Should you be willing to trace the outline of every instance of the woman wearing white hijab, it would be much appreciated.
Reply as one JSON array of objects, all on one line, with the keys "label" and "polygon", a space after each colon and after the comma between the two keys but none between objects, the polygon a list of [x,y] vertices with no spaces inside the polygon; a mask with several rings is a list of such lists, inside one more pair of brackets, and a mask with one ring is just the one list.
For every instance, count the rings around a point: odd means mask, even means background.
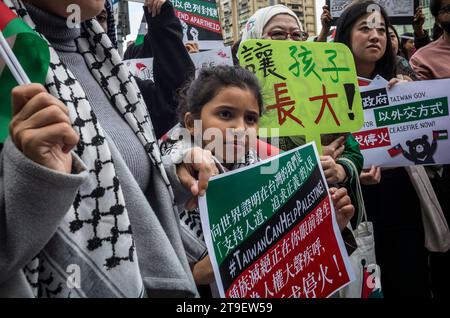
[{"label": "woman wearing white hijab", "polygon": [[249,39],[270,39],[286,40],[289,32],[292,40],[307,40],[307,34],[304,30],[300,21],[294,12],[284,5],[274,5],[257,10],[253,16],[248,20],[242,36],[242,41]]}]

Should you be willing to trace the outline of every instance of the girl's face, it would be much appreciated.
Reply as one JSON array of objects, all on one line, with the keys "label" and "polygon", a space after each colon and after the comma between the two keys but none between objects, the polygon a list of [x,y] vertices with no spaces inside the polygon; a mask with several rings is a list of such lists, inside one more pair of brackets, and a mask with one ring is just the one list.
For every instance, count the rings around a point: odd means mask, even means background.
[{"label": "girl's face", "polygon": [[391,42],[394,54],[395,55],[399,54],[398,53],[399,47],[399,43],[398,39],[394,30],[390,27],[389,30],[389,35]]},{"label": "girl's face", "polygon": [[[249,133],[256,136],[256,131],[258,127],[259,115],[258,101],[254,95],[250,90],[236,87],[225,87],[219,91],[217,95],[202,107],[200,118],[202,122],[203,148],[210,150],[217,158],[221,159],[226,163],[233,163],[240,159],[246,154],[249,149]],[[186,127],[192,127],[186,119],[185,121]],[[218,132],[223,138],[216,140]],[[209,144],[214,145],[214,149],[205,146]],[[189,113],[187,113],[185,119],[189,118]],[[207,132],[211,128],[215,128],[216,131],[211,130]],[[190,129],[192,135],[194,131]]]},{"label": "girl's face", "polygon": [[356,63],[368,63],[373,64],[382,58],[386,51],[387,39],[387,35],[385,23],[383,16],[379,12],[375,11],[374,13],[368,13],[360,17],[352,27],[351,36],[351,47]]}]

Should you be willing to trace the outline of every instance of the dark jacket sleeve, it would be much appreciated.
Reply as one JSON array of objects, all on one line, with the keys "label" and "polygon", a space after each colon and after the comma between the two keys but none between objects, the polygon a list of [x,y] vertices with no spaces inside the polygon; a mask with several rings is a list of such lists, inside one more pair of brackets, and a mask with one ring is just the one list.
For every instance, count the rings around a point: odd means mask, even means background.
[{"label": "dark jacket sleeve", "polygon": [[416,50],[418,50],[423,47],[427,45],[432,42],[431,41],[430,36],[429,37],[428,31],[424,30],[425,35],[421,37],[415,36],[414,43]]},{"label": "dark jacket sleeve", "polygon": [[126,50],[124,54],[123,60],[135,59],[144,58],[151,58],[153,57],[153,53],[151,49],[150,45],[145,45],[141,44],[137,45],[138,44],[132,43]]},{"label": "dark jacket sleeve", "polygon": [[182,88],[186,81],[195,76],[195,67],[182,41],[182,29],[180,21],[175,14],[171,4],[168,0],[162,7],[160,15],[152,18],[146,7],[144,9],[149,28],[148,34],[144,38],[144,46],[150,45],[153,55],[153,68],[154,82],[148,81],[137,80],[140,89],[148,108],[154,127],[158,139],[178,122],[176,114],[177,104],[177,91]]}]

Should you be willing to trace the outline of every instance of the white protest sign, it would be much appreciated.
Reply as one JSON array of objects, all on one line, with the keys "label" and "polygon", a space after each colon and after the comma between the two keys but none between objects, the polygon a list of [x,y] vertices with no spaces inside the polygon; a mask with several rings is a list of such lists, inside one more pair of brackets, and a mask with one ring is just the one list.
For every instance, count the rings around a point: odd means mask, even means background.
[{"label": "white protest sign", "polygon": [[[231,50],[231,47],[228,46],[213,50],[190,54],[191,59],[194,64],[196,71],[196,77],[202,68],[220,65],[228,65],[232,66],[233,62]],[[134,76],[143,80],[153,80],[153,58],[146,58],[144,59],[133,59],[127,60],[124,62]]]},{"label": "white protest sign", "polygon": [[124,62],[125,64],[129,69],[132,75],[142,80],[152,80],[153,82],[153,58],[143,58],[141,59],[135,59],[125,60]]},{"label": "white protest sign", "polygon": [[196,71],[196,77],[201,69],[205,67],[210,67],[220,65],[228,65],[233,66],[233,61],[232,56],[231,47],[227,46],[228,47],[223,47],[219,49],[210,50],[208,51],[190,54],[191,59],[195,65]]},{"label": "white protest sign", "polygon": [[382,80],[376,85],[360,87],[364,111],[364,126],[362,130],[353,134],[359,143],[364,159],[364,166],[369,167],[373,165],[385,167],[392,167],[416,165],[450,164],[450,141],[448,137],[448,131],[450,127],[449,106],[450,88],[450,79],[404,83],[395,85],[392,89],[388,90]]}]

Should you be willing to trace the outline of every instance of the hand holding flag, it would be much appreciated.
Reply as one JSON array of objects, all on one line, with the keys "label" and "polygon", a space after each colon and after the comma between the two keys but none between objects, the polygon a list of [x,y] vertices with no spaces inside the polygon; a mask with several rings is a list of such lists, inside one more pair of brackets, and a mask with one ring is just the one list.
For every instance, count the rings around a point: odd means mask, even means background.
[{"label": "hand holding flag", "polygon": [[[32,82],[44,84],[48,70],[50,58],[48,44],[42,38],[23,21],[19,18],[0,0],[0,95],[2,98],[0,101],[0,142],[4,141],[8,134],[8,126],[12,116],[11,103],[11,91],[15,86]],[[6,40],[7,38],[12,44],[12,51]]]},{"label": "hand holding flag", "polygon": [[11,139],[18,149],[22,151],[25,156],[39,164],[53,170],[65,173],[71,173],[72,167],[72,156],[70,152],[78,143],[79,137],[72,127],[67,107],[55,97],[47,93],[46,89],[41,84],[30,84],[21,86],[14,88],[12,92],[13,112],[13,117],[10,125]]}]

